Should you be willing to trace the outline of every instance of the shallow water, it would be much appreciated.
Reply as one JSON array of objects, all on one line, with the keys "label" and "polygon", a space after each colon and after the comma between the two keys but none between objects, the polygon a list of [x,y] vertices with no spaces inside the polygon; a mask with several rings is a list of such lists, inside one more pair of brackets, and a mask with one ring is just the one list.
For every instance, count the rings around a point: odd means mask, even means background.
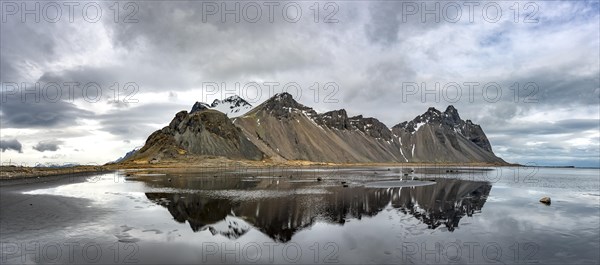
[{"label": "shallow water", "polygon": [[[521,168],[386,168],[355,169],[249,170],[186,173],[150,174],[156,172],[117,172],[89,177],[85,181],[22,191],[21,195],[44,199],[59,198],[70,206],[64,213],[45,215],[15,226],[14,216],[29,211],[27,207],[2,209],[3,225],[0,229],[2,246],[2,263],[31,263],[42,262],[75,263],[88,262],[111,263],[117,262],[150,263],[361,263],[459,263],[470,264],[493,263],[598,263],[600,244],[600,171],[595,169]],[[545,205],[537,202],[542,196],[550,196],[553,204]],[[74,222],[63,221],[65,216]]]}]

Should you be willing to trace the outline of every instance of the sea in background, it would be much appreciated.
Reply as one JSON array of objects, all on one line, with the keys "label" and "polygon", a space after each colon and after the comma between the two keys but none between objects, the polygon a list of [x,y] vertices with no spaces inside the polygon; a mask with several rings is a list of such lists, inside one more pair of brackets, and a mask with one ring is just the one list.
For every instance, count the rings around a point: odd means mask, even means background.
[{"label": "sea in background", "polygon": [[[141,170],[113,172],[26,185],[3,185],[0,189],[0,225],[1,263],[294,263],[370,263],[433,264],[530,263],[549,264],[584,263],[599,264],[600,258],[600,169],[523,167],[367,167],[363,168],[232,169],[161,173]],[[551,196],[551,205],[539,203],[539,198]]]}]

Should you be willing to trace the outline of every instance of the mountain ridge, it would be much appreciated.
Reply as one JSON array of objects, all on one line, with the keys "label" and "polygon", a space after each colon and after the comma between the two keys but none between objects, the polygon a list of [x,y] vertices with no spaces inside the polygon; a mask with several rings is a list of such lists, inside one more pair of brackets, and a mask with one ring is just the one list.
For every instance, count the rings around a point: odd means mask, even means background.
[{"label": "mountain ridge", "polygon": [[[240,116],[232,117],[213,109],[214,102],[222,102],[215,100],[212,105],[200,102],[196,102],[189,113],[185,111],[178,113],[169,126],[152,134],[142,149],[127,160],[156,159],[160,156],[175,159],[179,156],[192,155],[205,155],[222,156],[232,159],[259,160],[268,159],[282,162],[296,160],[318,162],[345,163],[463,162],[476,162],[506,164],[506,162],[494,154],[490,143],[481,127],[470,120],[463,120],[454,106],[450,105],[442,112],[432,107],[412,120],[399,123],[389,128],[376,118],[359,115],[349,117],[345,109],[341,109],[318,113],[312,108],[299,103],[288,93],[278,93]],[[238,96],[227,98],[237,102],[246,102]],[[196,115],[203,118],[194,123]],[[136,155],[145,152],[144,156]]]}]

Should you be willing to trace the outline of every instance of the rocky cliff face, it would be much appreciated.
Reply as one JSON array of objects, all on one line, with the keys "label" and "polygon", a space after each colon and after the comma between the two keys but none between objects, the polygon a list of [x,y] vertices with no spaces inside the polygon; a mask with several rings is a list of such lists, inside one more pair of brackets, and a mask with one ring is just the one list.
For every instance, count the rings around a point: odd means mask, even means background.
[{"label": "rocky cliff face", "polygon": [[243,102],[234,98],[209,105],[199,102],[194,105],[190,113],[183,111],[177,114],[170,125],[152,134],[148,139],[145,146],[129,159],[148,159],[161,157],[174,158],[184,155],[199,155],[222,156],[232,159],[242,159],[257,160],[268,158],[278,161],[301,160],[320,162],[353,163],[388,162],[465,162],[506,163],[492,152],[491,145],[481,127],[468,120],[462,120],[455,108],[450,105],[444,112],[431,108],[411,121],[403,122],[390,128],[375,118],[359,116],[348,117],[346,110],[342,109],[319,114],[311,108],[298,103],[286,92],[274,96],[242,116],[230,119],[224,114],[212,108],[224,102],[232,106],[247,106]]}]

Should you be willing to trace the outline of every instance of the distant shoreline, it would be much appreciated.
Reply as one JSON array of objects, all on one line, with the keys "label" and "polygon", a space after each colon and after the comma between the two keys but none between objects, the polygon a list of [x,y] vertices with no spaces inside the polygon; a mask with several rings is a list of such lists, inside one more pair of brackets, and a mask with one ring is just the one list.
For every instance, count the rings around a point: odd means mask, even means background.
[{"label": "distant shoreline", "polygon": [[102,173],[109,172],[113,170],[108,168],[104,166],[92,166],[87,165],[83,166],[79,166],[60,168],[48,168],[32,167],[10,166],[0,166],[0,182],[15,180],[36,178],[57,177],[65,175],[71,176],[79,174]]},{"label": "distant shoreline", "polygon": [[61,168],[53,168],[10,166],[0,166],[0,182],[5,182],[11,180],[25,179],[47,177],[54,177],[64,175],[72,175],[82,173],[104,173],[119,170],[159,170],[172,171],[221,170],[225,168],[236,170],[246,168],[339,168],[382,167],[438,167],[442,168],[446,167],[450,168],[463,167],[528,167],[551,168],[560,168],[571,169],[578,168],[599,169],[592,167],[558,166],[538,166],[515,164],[501,164],[474,162],[470,163],[359,163],[335,163],[304,161],[282,161],[284,162],[269,161],[231,160],[218,157],[210,157],[199,160],[181,161],[167,161],[155,164],[147,163],[131,163],[107,164],[100,166],[85,165]]},{"label": "distant shoreline", "polygon": [[55,177],[63,175],[71,175],[83,173],[104,173],[119,170],[134,170],[138,169],[176,171],[181,170],[191,171],[198,170],[206,170],[228,168],[232,169],[251,168],[335,168],[342,167],[347,168],[370,167],[478,167],[516,167],[525,165],[511,164],[471,163],[328,163],[304,161],[291,161],[283,162],[261,161],[237,161],[222,159],[209,159],[200,163],[175,162],[154,164],[131,163],[123,164],[108,164],[101,166],[92,166],[88,165],[60,168],[47,168],[33,167],[11,166],[0,166],[0,181],[4,182],[12,180],[48,177]]}]

